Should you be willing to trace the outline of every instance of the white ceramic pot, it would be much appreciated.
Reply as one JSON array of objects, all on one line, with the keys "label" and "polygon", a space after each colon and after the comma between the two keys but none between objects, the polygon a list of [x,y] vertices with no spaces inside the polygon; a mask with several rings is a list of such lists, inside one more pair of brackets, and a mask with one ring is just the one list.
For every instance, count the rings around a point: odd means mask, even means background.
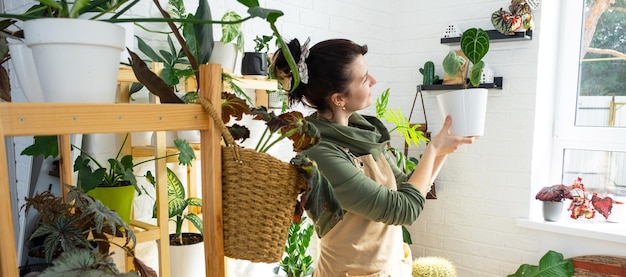
[{"label": "white ceramic pot", "polygon": [[170,245],[170,258],[171,276],[182,277],[189,277],[206,276],[204,249],[204,242],[194,244],[178,246]]},{"label": "white ceramic pot", "polygon": [[479,88],[470,88],[472,89],[457,90],[438,95],[437,98],[442,116],[452,115],[452,125],[450,131],[452,134],[460,136],[482,136],[484,131],[488,93],[487,89]]},{"label": "white ceramic pot", "polygon": [[125,29],[112,23],[93,20],[58,18],[42,18],[24,22],[25,43],[32,51],[43,93],[46,102],[114,103],[117,87],[117,79],[120,56],[125,44]]},{"label": "white ceramic pot", "polygon": [[44,102],[43,94],[37,73],[37,69],[33,58],[31,49],[22,43],[9,43],[9,51],[11,55],[11,61],[16,72],[17,79],[28,102]]},{"label": "white ceramic pot", "polygon": [[235,73],[235,68],[238,57],[238,51],[235,44],[231,43],[223,43],[216,40],[211,54],[210,60],[207,62],[210,64],[220,64],[222,68],[231,73]]}]

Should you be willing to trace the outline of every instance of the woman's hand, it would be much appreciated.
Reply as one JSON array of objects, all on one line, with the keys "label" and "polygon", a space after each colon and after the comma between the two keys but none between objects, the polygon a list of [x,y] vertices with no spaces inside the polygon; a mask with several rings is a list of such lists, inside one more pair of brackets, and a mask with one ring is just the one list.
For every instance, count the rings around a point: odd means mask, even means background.
[{"label": "woman's hand", "polygon": [[431,140],[430,144],[434,149],[437,156],[447,155],[456,151],[460,145],[467,144],[471,144],[476,137],[464,137],[452,135],[449,131],[452,125],[452,119],[449,114],[445,119],[444,125],[438,134]]}]

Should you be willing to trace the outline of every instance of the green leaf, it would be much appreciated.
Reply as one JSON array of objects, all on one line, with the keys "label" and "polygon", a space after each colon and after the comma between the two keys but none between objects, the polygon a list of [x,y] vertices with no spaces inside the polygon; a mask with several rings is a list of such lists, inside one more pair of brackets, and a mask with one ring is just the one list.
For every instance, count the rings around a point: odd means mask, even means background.
[{"label": "green leaf", "polygon": [[202,235],[203,233],[203,228],[202,219],[198,216],[196,214],[190,213],[186,215],[185,214],[185,219],[189,220]]},{"label": "green leaf", "polygon": [[[244,44],[243,36],[242,23],[241,22],[237,23],[228,24],[222,23],[221,27],[222,29],[222,36],[220,41],[224,43],[230,43],[232,42],[236,44],[237,50],[243,52]],[[234,11],[228,11],[222,16],[221,21],[226,22],[241,21],[242,19],[240,15]]]},{"label": "green leaf", "polygon": [[25,148],[20,154],[30,156],[36,157],[41,155],[45,158],[50,157],[54,158],[58,157],[58,136],[34,136],[34,140],[33,144]]},{"label": "green leaf", "polygon": [[466,60],[462,57],[457,55],[454,51],[450,51],[446,56],[443,61],[443,68],[446,74],[451,77],[455,77],[462,73],[462,69],[465,64]]},{"label": "green leaf", "polygon": [[483,30],[479,28],[471,28],[464,32],[461,38],[461,49],[468,59],[474,64],[478,63],[487,53],[489,49],[489,38],[487,33]]},{"label": "green leaf", "polygon": [[537,265],[522,264],[514,274],[507,275],[507,277],[551,277],[560,276],[566,277],[573,276],[574,272],[574,267],[572,262],[570,259],[564,260],[562,253],[550,250],[540,259],[538,267]]},{"label": "green leaf", "polygon": [[470,80],[471,84],[475,87],[479,86],[481,80],[482,72],[484,68],[485,64],[482,60],[471,67]]},{"label": "green leaf", "polygon": [[138,44],[138,49],[149,58],[154,62],[159,62],[166,63],[164,59],[159,56],[141,37],[137,36],[135,36],[137,40]]},{"label": "green leaf", "polygon": [[388,104],[388,100],[389,96],[390,88],[386,88],[376,100],[376,117],[381,118],[382,118],[387,108]]},{"label": "green leaf", "polygon": [[[194,24],[194,29],[196,40],[199,46],[197,56],[198,63],[203,64],[208,62],[212,53],[214,44],[213,29],[211,24]],[[208,0],[200,0],[199,5],[196,11],[195,16],[196,19],[211,21],[212,19],[211,12]]]},{"label": "green leaf", "polygon": [[178,156],[179,164],[182,165],[191,166],[192,164],[191,162],[196,159],[196,158],[194,150],[191,146],[186,140],[176,139],[174,141],[175,145],[179,152]]}]

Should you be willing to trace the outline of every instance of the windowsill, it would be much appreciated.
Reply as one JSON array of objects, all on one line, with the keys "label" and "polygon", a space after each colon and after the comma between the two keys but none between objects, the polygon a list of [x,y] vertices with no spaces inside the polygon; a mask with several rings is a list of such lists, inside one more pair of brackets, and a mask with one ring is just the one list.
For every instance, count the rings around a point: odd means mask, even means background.
[{"label": "windowsill", "polygon": [[582,237],[626,244],[626,223],[617,223],[593,220],[587,220],[583,219],[573,220],[568,218],[562,219],[558,222],[550,222],[534,219],[518,218],[516,221],[516,225],[520,227],[537,230],[556,233]]}]

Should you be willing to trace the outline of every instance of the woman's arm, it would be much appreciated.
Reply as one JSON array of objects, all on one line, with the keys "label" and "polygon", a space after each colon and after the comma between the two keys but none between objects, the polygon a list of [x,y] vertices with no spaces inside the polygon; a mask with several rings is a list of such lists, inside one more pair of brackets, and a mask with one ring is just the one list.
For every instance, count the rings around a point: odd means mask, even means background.
[{"label": "woman's arm", "polygon": [[473,143],[474,137],[463,137],[451,135],[449,132],[452,122],[452,118],[448,115],[440,132],[433,138],[423,154],[408,182],[414,185],[419,190],[422,195],[426,195],[444,163],[447,155],[456,151],[460,145]]}]

